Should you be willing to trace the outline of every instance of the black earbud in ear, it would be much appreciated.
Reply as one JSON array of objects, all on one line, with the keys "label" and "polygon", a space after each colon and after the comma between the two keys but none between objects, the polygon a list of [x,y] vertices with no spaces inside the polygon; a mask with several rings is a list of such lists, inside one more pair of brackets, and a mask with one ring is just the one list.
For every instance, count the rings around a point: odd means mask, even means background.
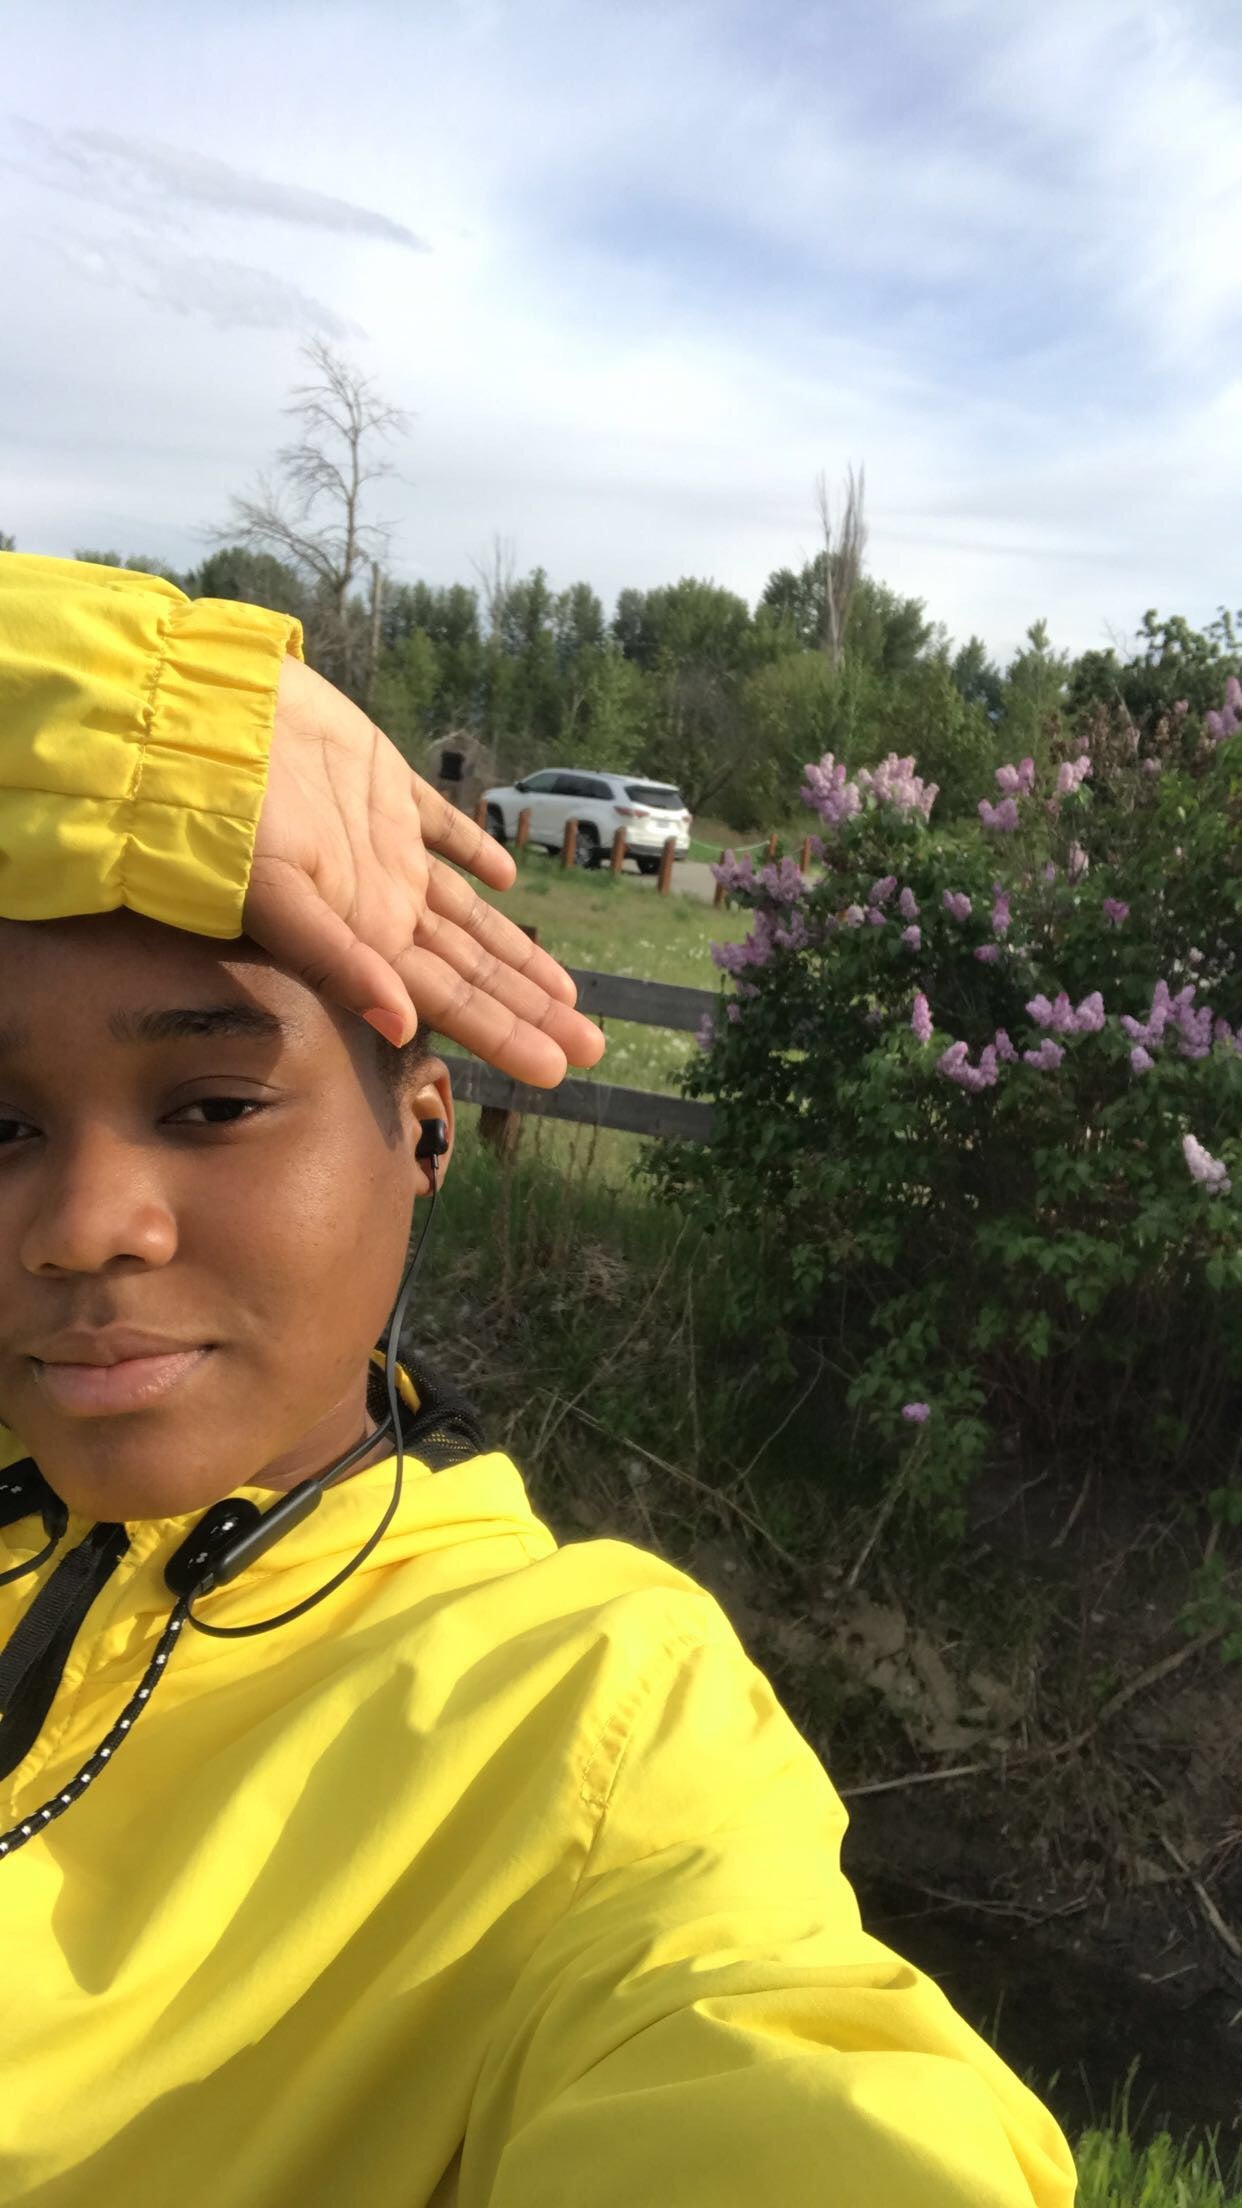
[{"label": "black earbud in ear", "polygon": [[431,1118],[420,1121],[420,1138],[416,1148],[416,1158],[420,1160],[436,1160],[446,1155],[449,1147],[447,1123],[440,1118]]}]

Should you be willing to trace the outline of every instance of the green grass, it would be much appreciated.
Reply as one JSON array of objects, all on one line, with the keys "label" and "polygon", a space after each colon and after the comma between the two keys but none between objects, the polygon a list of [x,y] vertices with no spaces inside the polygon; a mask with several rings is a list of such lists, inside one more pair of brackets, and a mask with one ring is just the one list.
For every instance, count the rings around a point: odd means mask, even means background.
[{"label": "green grass", "polygon": [[[749,915],[741,909],[715,909],[702,899],[675,892],[662,898],[635,876],[562,869],[559,862],[536,852],[523,859],[517,884],[508,893],[482,892],[519,924],[537,926],[540,943],[565,965],[715,990],[720,976],[709,955],[712,941],[737,940],[748,931]],[[678,1070],[695,1048],[694,1037],[613,1020],[603,1023],[608,1040],[604,1060],[590,1078],[623,1086],[673,1093]]]},{"label": "green grass", "polygon": [[1235,2158],[1232,2168],[1222,2167],[1215,2146],[1207,2142],[1177,2144],[1166,2131],[1140,2150],[1124,2132],[1092,2131],[1080,2139],[1074,2152],[1079,2178],[1076,2208],[1242,2208],[1242,2157]]}]

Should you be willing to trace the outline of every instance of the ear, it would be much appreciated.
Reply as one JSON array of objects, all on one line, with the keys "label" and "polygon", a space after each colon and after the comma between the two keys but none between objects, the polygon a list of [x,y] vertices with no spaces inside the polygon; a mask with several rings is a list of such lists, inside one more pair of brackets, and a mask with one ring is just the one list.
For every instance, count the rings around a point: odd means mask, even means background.
[{"label": "ear", "polygon": [[[450,1073],[442,1060],[433,1056],[424,1061],[405,1100],[405,1107],[409,1117],[411,1141],[417,1143],[420,1122],[427,1119],[439,1119],[445,1123],[449,1146],[436,1164],[437,1185],[442,1185],[451,1163],[455,1136],[455,1112]],[[419,1196],[430,1196],[432,1184],[430,1168],[425,1161],[415,1163],[415,1193]]]}]

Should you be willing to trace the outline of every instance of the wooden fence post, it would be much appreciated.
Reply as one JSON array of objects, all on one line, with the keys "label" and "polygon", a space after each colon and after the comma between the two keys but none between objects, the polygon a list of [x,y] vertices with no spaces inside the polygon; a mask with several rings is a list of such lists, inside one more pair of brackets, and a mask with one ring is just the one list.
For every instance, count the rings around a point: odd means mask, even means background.
[{"label": "wooden fence post", "polygon": [[768,861],[776,860],[779,838],[777,830],[770,834],[766,848],[766,856]]},{"label": "wooden fence post", "polygon": [[[522,1114],[497,1106],[482,1106],[479,1117],[479,1131],[481,1139],[494,1149],[498,1156],[505,1158],[512,1156],[517,1146],[522,1126]],[[522,930],[536,945],[539,940],[538,926],[522,926]]]},{"label": "wooden fence post", "polygon": [[523,808],[519,813],[515,843],[515,847],[519,851],[525,850],[529,837],[531,824],[531,808]]},{"label": "wooden fence post", "polygon": [[[719,909],[725,905],[726,899],[726,893],[723,881],[718,879],[716,884],[713,902],[714,909]],[[726,852],[722,849],[719,862],[722,867],[726,861]]]},{"label": "wooden fence post", "polygon": [[477,801],[473,816],[475,825],[480,828],[486,828],[487,802],[485,797],[481,796]]},{"label": "wooden fence post", "polygon": [[626,832],[623,827],[616,829],[613,840],[610,865],[611,871],[614,876],[621,870],[626,854]]},{"label": "wooden fence post", "polygon": [[799,861],[799,870],[804,875],[809,872],[811,860],[811,837],[807,836],[804,840],[801,849]]},{"label": "wooden fence post", "polygon": [[663,848],[658,885],[658,893],[665,896],[670,892],[676,852],[676,837],[671,837],[666,840]]},{"label": "wooden fence post", "polygon": [[562,847],[562,867],[567,869],[575,865],[578,828],[577,822],[571,818],[566,821]]}]

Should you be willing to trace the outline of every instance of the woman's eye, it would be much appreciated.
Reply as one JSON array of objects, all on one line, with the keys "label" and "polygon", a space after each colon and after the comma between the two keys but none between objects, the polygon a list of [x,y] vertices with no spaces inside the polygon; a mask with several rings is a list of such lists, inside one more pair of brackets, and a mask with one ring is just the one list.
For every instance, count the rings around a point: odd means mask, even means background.
[{"label": "woman's eye", "polygon": [[[266,1109],[266,1105],[259,1100],[225,1096],[212,1096],[197,1100],[178,1109],[171,1117],[173,1124],[197,1126],[232,1126]],[[196,1118],[188,1115],[203,1115]]]},{"label": "woman's eye", "polygon": [[14,1146],[24,1131],[28,1133],[32,1131],[27,1122],[0,1116],[0,1147]]}]

